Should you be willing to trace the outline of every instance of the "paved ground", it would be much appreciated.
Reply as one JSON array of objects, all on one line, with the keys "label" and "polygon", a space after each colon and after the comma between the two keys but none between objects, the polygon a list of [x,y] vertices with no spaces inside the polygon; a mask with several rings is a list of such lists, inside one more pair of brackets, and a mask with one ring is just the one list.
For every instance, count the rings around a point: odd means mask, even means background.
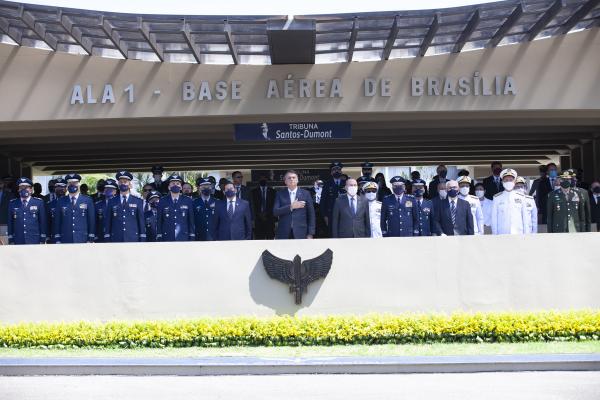
[{"label": "paved ground", "polygon": [[357,399],[365,400],[398,399],[423,400],[563,400],[600,400],[600,372],[519,372],[512,373],[426,374],[384,375],[294,375],[260,376],[148,377],[96,376],[72,377],[66,376],[50,377],[0,377],[0,400],[111,400],[115,399],[132,400],[194,399],[279,400],[314,399],[318,400]]}]

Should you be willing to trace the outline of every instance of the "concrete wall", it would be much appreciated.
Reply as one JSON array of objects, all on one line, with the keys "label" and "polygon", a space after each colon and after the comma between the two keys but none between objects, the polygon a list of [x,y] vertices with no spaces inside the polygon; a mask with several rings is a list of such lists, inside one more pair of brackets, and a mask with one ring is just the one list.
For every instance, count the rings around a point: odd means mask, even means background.
[{"label": "concrete wall", "polygon": [[[0,92],[0,121],[24,121],[158,117],[253,116],[275,115],[287,121],[285,114],[319,115],[352,113],[429,112],[459,111],[600,110],[600,28],[521,44],[453,54],[378,62],[360,62],[316,65],[232,66],[161,63],[50,53],[37,49],[0,45]],[[473,77],[476,71],[490,80],[497,76],[513,75],[519,94],[502,96],[433,96],[411,97],[410,77]],[[268,79],[277,79],[280,89],[288,76],[294,79],[343,79],[343,98],[325,98],[266,99]],[[210,81],[212,88],[217,81],[242,81],[242,100],[183,102],[182,97],[183,81],[193,81],[197,88],[202,80]],[[96,104],[70,105],[73,84],[94,85],[93,95],[99,97],[105,83],[113,84],[117,104]],[[364,97],[364,78],[391,79],[391,97]],[[129,105],[124,88],[129,84],[135,84],[135,103]],[[161,95],[153,94],[159,88]]]},{"label": "concrete wall", "polygon": [[[200,243],[112,244],[38,246],[0,246],[0,322],[134,319],[160,319],[242,315],[268,316],[278,314],[314,315],[418,312],[487,311],[600,308],[600,245],[598,233],[576,234],[544,234],[529,236],[503,236],[321,240],[275,241],[247,241]],[[328,277],[310,285],[301,305],[296,306],[287,286],[268,277],[262,265],[261,254],[266,248],[278,257],[291,259],[297,253],[304,259],[316,257],[329,247],[334,252],[332,268]]]}]

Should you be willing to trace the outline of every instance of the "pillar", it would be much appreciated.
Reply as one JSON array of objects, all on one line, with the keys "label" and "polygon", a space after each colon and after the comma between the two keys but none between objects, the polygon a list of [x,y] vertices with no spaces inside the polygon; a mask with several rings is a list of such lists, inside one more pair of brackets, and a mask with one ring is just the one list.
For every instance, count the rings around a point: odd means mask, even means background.
[{"label": "pillar", "polygon": [[571,168],[571,157],[568,155],[563,155],[559,157],[560,169],[561,170],[565,170]]},{"label": "pillar", "polygon": [[571,168],[576,169],[578,169],[583,168],[582,163],[582,148],[583,147],[579,146],[571,150]]},{"label": "pillar", "polygon": [[593,140],[582,145],[581,150],[581,161],[583,173],[582,180],[585,182],[589,183],[594,180],[595,176],[594,169],[594,145]]}]

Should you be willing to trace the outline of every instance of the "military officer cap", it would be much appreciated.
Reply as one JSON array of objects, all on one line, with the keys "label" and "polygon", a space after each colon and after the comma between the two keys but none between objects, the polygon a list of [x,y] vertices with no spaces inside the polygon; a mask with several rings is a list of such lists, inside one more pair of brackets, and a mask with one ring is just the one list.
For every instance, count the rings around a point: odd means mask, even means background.
[{"label": "military officer cap", "polygon": [[65,179],[61,178],[57,178],[56,180],[55,178],[55,186],[63,187],[67,186],[67,181]]},{"label": "military officer cap", "polygon": [[406,182],[404,178],[400,176],[395,176],[391,178],[390,181],[391,184],[397,183],[401,183],[405,184],[405,182]]},{"label": "military officer cap", "polygon": [[465,183],[471,184],[472,180],[469,176],[465,175],[461,176],[460,175],[457,179],[457,182],[458,184]]},{"label": "military officer cap", "polygon": [[366,169],[372,168],[371,169],[374,167],[374,164],[370,162],[366,161],[361,164],[361,168]]},{"label": "military officer cap", "polygon": [[366,191],[370,189],[378,190],[378,186],[376,182],[370,181],[371,182],[367,182],[363,188],[364,191]]},{"label": "military officer cap", "polygon": [[157,165],[153,166],[152,166],[151,170],[152,174],[156,175],[157,174],[162,174],[164,170],[165,169],[161,166]]},{"label": "military officer cap", "polygon": [[573,176],[573,174],[568,170],[564,171],[563,171],[559,177],[559,178],[564,179],[571,179]]},{"label": "military officer cap", "polygon": [[339,161],[332,161],[330,165],[330,169],[332,169],[336,167],[341,168],[343,168],[343,164]]},{"label": "military officer cap", "polygon": [[180,175],[176,174],[172,174],[167,180],[169,183],[173,181],[178,181],[182,183],[183,185],[184,181],[183,179]]},{"label": "military officer cap", "polygon": [[110,178],[108,178],[107,180],[106,178],[105,186],[103,187],[108,188],[106,187],[117,189],[118,186],[116,181],[114,179]]},{"label": "military officer cap", "polygon": [[216,178],[213,176],[208,176],[209,181],[214,185],[216,184]]},{"label": "military officer cap", "polygon": [[211,187],[213,183],[211,182],[210,178],[206,177],[200,177],[196,180],[196,184],[199,186],[204,185],[211,185]]},{"label": "military officer cap", "polygon": [[73,173],[65,176],[65,180],[68,182],[73,181],[77,181],[77,182],[81,181],[81,177],[79,174]]},{"label": "military officer cap", "polygon": [[518,175],[516,171],[514,169],[508,168],[503,170],[502,170],[500,174],[500,178],[502,179],[506,176],[511,176],[516,179]]},{"label": "military officer cap", "polygon": [[526,181],[524,177],[520,176],[518,176],[515,181],[516,184],[522,183],[520,184],[526,184]]},{"label": "military officer cap", "polygon": [[152,190],[147,194],[146,199],[146,201],[149,201],[154,198],[159,198],[160,200],[161,195],[158,191]]},{"label": "military officer cap", "polygon": [[374,178],[369,177],[365,176],[360,176],[357,180],[357,182],[359,185],[374,181]]},{"label": "military officer cap", "polygon": [[415,186],[425,186],[426,182],[422,179],[414,179],[416,180],[412,180],[412,185]]},{"label": "military officer cap", "polygon": [[118,171],[115,177],[116,180],[123,178],[130,180],[130,181],[133,180],[133,176],[130,172],[126,171]]},{"label": "military officer cap", "polygon": [[17,185],[19,186],[24,185],[33,186],[33,182],[28,178],[24,177],[17,179]]}]

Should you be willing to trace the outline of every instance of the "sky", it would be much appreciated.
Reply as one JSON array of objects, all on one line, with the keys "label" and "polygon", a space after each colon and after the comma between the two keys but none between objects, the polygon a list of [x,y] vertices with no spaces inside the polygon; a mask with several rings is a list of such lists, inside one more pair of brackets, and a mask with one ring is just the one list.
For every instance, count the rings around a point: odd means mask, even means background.
[{"label": "sky", "polygon": [[486,0],[475,1],[463,0],[423,0],[413,1],[401,0],[397,1],[385,0],[266,0],[232,0],[220,1],[198,0],[105,0],[101,1],[81,0],[36,0],[32,1],[21,1],[25,3],[74,8],[116,12],[150,14],[214,15],[297,15],[335,13],[344,13],[378,11],[391,11],[444,8],[482,3]]}]

